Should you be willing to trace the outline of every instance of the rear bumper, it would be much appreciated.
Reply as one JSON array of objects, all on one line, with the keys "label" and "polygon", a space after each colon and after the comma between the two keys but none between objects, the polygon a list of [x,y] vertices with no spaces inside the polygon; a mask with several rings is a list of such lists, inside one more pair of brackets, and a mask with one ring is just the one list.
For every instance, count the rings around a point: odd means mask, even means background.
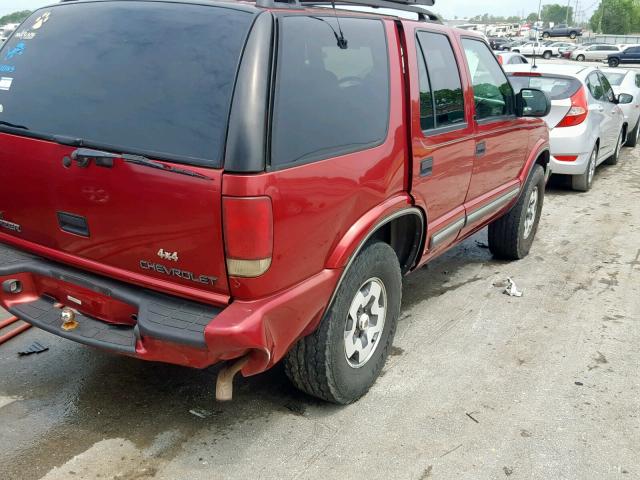
[{"label": "rear bumper", "polygon": [[[98,348],[147,360],[204,368],[220,361],[249,355],[249,361],[241,371],[245,375],[260,373],[278,362],[298,338],[311,332],[320,320],[342,271],[328,269],[293,287],[274,296],[254,301],[237,301],[223,307],[202,304],[159,293],[88,273],[24,253],[0,243],[0,285],[9,280],[19,280],[21,292],[11,293],[0,287],[0,302],[4,308],[28,323],[59,336]],[[60,305],[75,309],[79,326],[70,332],[61,328]]]},{"label": "rear bumper", "polygon": [[[549,166],[552,174],[577,175],[583,174],[587,168],[588,161],[595,143],[595,139],[590,138],[596,134],[590,130],[590,122],[587,120],[581,124],[573,127],[555,128],[551,130],[550,137],[551,154]],[[560,161],[555,156],[577,156],[576,161]]]}]

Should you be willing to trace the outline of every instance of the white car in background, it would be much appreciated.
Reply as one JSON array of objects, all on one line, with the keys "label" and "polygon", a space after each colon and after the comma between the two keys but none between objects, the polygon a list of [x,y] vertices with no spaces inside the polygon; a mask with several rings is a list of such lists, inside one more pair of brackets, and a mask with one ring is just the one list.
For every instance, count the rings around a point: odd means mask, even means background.
[{"label": "white car in background", "polygon": [[511,49],[512,52],[519,53],[526,56],[540,56],[546,59],[550,59],[554,56],[559,56],[559,47],[549,46],[545,45],[545,42],[528,42],[520,46]]},{"label": "white car in background", "polygon": [[526,57],[518,53],[510,52],[501,52],[495,54],[500,64],[504,66],[507,65],[511,65],[528,64],[529,62]]},{"label": "white car in background", "polygon": [[620,102],[619,104],[623,112],[625,119],[625,124],[627,125],[626,146],[635,147],[640,139],[640,71],[636,71],[623,69],[606,68],[601,70],[607,78]]},{"label": "white car in background", "polygon": [[551,101],[551,112],[544,118],[550,130],[551,157],[549,166],[552,174],[570,175],[573,189],[580,191],[588,191],[592,186],[597,165],[605,161],[610,164],[617,163],[625,136],[624,116],[613,90],[603,73],[596,68],[579,65],[562,65],[547,64],[534,67],[527,65],[508,65],[504,67],[517,94],[523,88],[539,89],[547,93]]},{"label": "white car in background", "polygon": [[583,48],[579,47],[571,53],[570,59],[580,61],[602,61],[607,60],[609,54],[619,52],[620,48],[616,45],[596,44]]}]

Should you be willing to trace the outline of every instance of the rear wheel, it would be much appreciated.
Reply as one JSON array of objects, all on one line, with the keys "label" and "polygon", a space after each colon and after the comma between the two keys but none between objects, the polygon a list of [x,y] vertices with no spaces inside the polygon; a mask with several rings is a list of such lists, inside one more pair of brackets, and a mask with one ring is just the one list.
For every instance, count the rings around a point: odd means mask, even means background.
[{"label": "rear wheel", "polygon": [[608,63],[611,68],[615,68],[619,66],[620,62],[620,60],[616,58],[612,58],[608,60]]},{"label": "rear wheel", "polygon": [[581,54],[579,55],[578,55],[576,59],[581,62],[585,61],[585,56]]},{"label": "rear wheel", "polygon": [[376,381],[386,360],[395,332],[401,304],[402,284],[400,266],[394,250],[386,243],[377,242],[368,246],[356,258],[345,275],[334,300],[315,332],[299,341],[285,357],[285,372],[296,387],[309,394],[327,401],[339,404],[349,404],[363,396]]},{"label": "rear wheel", "polygon": [[640,119],[639,119],[634,129],[628,134],[627,139],[625,146],[635,148],[640,138]]},{"label": "rear wheel", "polygon": [[543,54],[543,58],[548,60],[549,59],[552,57],[552,52],[550,51],[545,51]]},{"label": "rear wheel", "polygon": [[605,163],[609,165],[615,165],[617,164],[619,160],[622,147],[624,140],[624,130],[621,130],[618,138],[615,150],[613,155],[606,160]]},{"label": "rear wheel", "polygon": [[592,186],[595,173],[598,151],[597,146],[594,148],[590,157],[584,173],[579,175],[575,175],[571,177],[572,183],[572,188],[577,191],[585,192],[590,190]]},{"label": "rear wheel", "polygon": [[495,257],[504,259],[517,260],[527,256],[532,245],[538,226],[544,200],[545,178],[544,168],[537,164],[529,176],[522,193],[518,201],[507,214],[491,223],[488,230],[488,240],[490,250]]},{"label": "rear wheel", "polygon": [[544,33],[543,34],[543,38],[547,39],[550,38],[550,34],[546,32]]},{"label": "rear wheel", "polygon": [[577,33],[575,32],[571,32],[570,35],[570,39],[574,40],[577,36]]}]

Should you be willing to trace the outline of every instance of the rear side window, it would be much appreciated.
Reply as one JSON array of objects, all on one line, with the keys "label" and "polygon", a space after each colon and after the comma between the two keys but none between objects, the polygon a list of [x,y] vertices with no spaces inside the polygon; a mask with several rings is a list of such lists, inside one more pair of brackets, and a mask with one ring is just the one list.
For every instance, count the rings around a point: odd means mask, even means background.
[{"label": "rear side window", "polygon": [[[443,128],[465,123],[463,92],[457,62],[450,41],[446,35],[427,32],[418,32],[417,36],[419,42],[418,55],[421,92],[421,126],[424,131],[432,128]],[[431,117],[435,111],[435,119]],[[431,107],[427,104],[432,101]]]},{"label": "rear side window", "polygon": [[640,75],[636,75],[635,80],[636,86],[640,88]]},{"label": "rear side window", "polygon": [[82,138],[89,143],[124,152],[171,158],[179,161],[214,167],[220,167],[233,86],[243,46],[253,20],[253,14],[230,8],[154,2],[119,2],[68,3],[35,12],[20,28],[0,53],[6,80],[0,92],[0,103],[3,107],[2,120],[27,127],[34,133]]},{"label": "rear side window", "polygon": [[514,110],[514,97],[513,90],[495,57],[484,42],[470,39],[463,39],[463,44],[472,80],[476,110],[476,118],[479,120],[513,114]]},{"label": "rear side window", "polygon": [[578,90],[581,86],[580,81],[573,78],[550,76],[526,76],[514,74],[509,77],[514,90],[517,92],[525,88],[539,89],[545,92],[549,96],[550,100],[559,100],[572,97]]},{"label": "rear side window", "polygon": [[622,84],[626,75],[625,73],[613,73],[607,72],[605,75],[611,85],[618,86]]},{"label": "rear side window", "polygon": [[594,99],[598,100],[602,100],[604,97],[604,90],[600,82],[598,75],[594,72],[588,76],[587,83],[590,92]]},{"label": "rear side window", "polygon": [[[340,18],[340,26],[334,16],[320,17],[290,16],[279,18],[280,36],[277,75],[272,124],[271,165],[277,167],[300,164],[369,148],[383,142],[386,137],[389,117],[389,71],[388,52],[383,22],[379,20]],[[338,47],[335,33],[341,29],[347,42],[347,49]]]}]

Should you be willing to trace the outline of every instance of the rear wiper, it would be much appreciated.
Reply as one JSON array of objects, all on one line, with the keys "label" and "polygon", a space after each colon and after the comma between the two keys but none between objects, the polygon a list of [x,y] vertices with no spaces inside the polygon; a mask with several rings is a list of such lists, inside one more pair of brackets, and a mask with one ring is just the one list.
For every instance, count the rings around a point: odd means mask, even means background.
[{"label": "rear wiper", "polygon": [[0,121],[0,125],[18,129],[29,130],[29,128],[25,126],[11,123],[9,122],[4,121]]},{"label": "rear wiper", "polygon": [[171,166],[152,160],[140,155],[128,154],[116,154],[99,150],[84,148],[77,148],[71,155],[71,159],[77,162],[79,167],[87,167],[93,158],[97,166],[101,166],[109,168],[113,167],[113,160],[117,158],[122,158],[125,162],[161,170],[168,172],[180,174],[202,179],[211,180],[211,178],[196,172]]}]

